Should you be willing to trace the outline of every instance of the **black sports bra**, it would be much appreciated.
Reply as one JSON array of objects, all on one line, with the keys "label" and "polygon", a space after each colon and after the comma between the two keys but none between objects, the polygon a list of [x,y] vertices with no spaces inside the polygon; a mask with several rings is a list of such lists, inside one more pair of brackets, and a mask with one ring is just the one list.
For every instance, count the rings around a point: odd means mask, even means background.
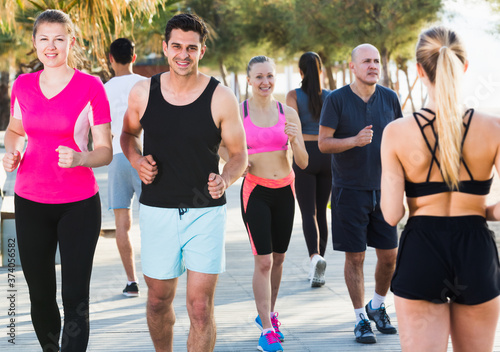
[{"label": "black sports bra", "polygon": [[[435,113],[428,109],[423,109],[434,116],[431,120],[416,111],[413,115],[420,129],[427,146],[432,155],[431,161],[426,181],[419,183],[415,183],[405,180],[405,189],[407,197],[419,197],[441,193],[450,192],[451,190],[445,182],[430,182],[429,180],[434,163],[439,167],[439,161],[437,160],[436,153],[438,146],[438,137],[434,125],[435,117]],[[461,160],[471,180],[460,181],[457,192],[479,195],[487,195],[489,192],[493,181],[493,177],[487,180],[480,181],[474,179],[468,167],[462,157]],[[464,121],[465,130],[462,141],[462,148],[468,132],[474,111],[473,109],[466,110]],[[431,146],[424,132],[424,128],[428,126],[431,128],[435,139],[435,144],[433,148]],[[418,116],[422,117],[427,122],[422,125],[418,117]],[[468,113],[469,114],[468,123],[465,122]]]}]

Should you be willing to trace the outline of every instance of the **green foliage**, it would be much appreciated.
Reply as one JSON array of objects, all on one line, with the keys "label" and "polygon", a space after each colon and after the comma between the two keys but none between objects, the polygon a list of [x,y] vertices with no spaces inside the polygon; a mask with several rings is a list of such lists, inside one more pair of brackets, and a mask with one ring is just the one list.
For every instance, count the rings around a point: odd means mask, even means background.
[{"label": "green foliage", "polygon": [[295,15],[294,21],[296,25],[292,27],[292,39],[288,51],[290,54],[308,51],[314,51],[320,54],[325,65],[335,65],[338,61],[342,61],[347,59],[349,51],[349,43],[346,43],[345,33],[347,30],[346,26],[350,26],[350,21],[342,15],[345,9],[349,4],[341,0],[296,0],[294,13]]},{"label": "green foliage", "polygon": [[442,0],[356,0],[349,2],[353,4],[343,14],[358,25],[349,27],[345,34],[345,39],[353,47],[359,44],[368,42],[376,46],[380,51],[384,68],[382,84],[389,86],[388,65],[391,56],[399,50],[406,51],[408,46],[414,46],[422,28],[437,20],[439,12],[442,7]]},{"label": "green foliage", "polygon": [[177,12],[180,5],[180,0],[164,0],[157,5],[154,13],[151,13],[141,19],[134,19],[133,13],[129,12],[127,16],[133,24],[125,35],[133,39],[136,45],[136,51],[139,58],[144,57],[152,53],[163,56],[162,49],[162,41],[164,37],[164,32],[166,24],[171,17]]},{"label": "green foliage", "polygon": [[203,64],[221,69],[223,65],[231,71],[238,71],[242,66],[242,62],[244,61],[243,54],[245,50],[245,29],[241,20],[243,16],[240,5],[241,1],[235,0],[189,0],[185,2],[185,7],[187,11],[194,13],[203,18],[209,28],[210,34],[207,43],[207,51],[203,60]]},{"label": "green foliage", "polygon": [[[108,61],[106,53],[111,41],[120,36],[131,35],[135,20],[142,22],[149,19],[152,15],[158,11],[158,6],[166,6],[176,1],[169,0],[165,1],[155,0],[133,0],[129,1],[107,0],[94,1],[74,0],[16,0],[0,0],[0,35],[11,36],[24,43],[30,41],[33,23],[37,13],[46,9],[59,9],[69,14],[76,27],[76,35],[79,45],[78,51],[83,60],[84,67],[95,72],[101,72],[105,78],[109,73],[107,65]],[[22,46],[19,50],[25,50]]]},{"label": "green foliage", "polygon": [[[161,53],[161,43],[166,22],[176,12],[181,10],[195,13],[204,18],[210,28],[211,35],[207,44],[208,50],[201,64],[224,71],[243,72],[251,56],[263,54],[279,59],[289,60],[305,51],[317,51],[327,67],[338,67],[349,60],[350,51],[358,44],[369,42],[379,48],[385,65],[392,58],[407,59],[414,46],[418,35],[422,28],[436,19],[442,6],[442,0],[183,0],[134,0],[128,1],[108,0],[94,1],[72,0],[0,0],[0,53],[21,52],[20,59],[31,49],[30,39],[32,24],[37,12],[46,8],[59,8],[69,13],[77,25],[79,41],[84,53],[94,70],[107,69],[107,49],[110,43],[119,36],[131,37],[135,41],[138,54]],[[489,0],[497,4],[500,0]]]}]

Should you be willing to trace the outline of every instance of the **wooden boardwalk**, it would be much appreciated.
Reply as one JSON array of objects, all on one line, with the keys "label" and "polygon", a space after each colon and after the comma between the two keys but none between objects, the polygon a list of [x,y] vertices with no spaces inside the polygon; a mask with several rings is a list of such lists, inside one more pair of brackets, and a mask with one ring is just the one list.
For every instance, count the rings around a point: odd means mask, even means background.
[{"label": "wooden boardwalk", "polygon": [[[308,267],[308,256],[301,228],[300,213],[297,207],[292,239],[285,263],[282,283],[277,306],[282,324],[281,328],[285,336],[284,348],[286,352],[373,351],[400,351],[398,335],[383,335],[377,332],[378,343],[373,345],[360,345],[355,342],[353,333],[354,323],[354,314],[343,277],[343,254],[332,250],[330,242],[325,257],[328,263],[326,274],[326,285],[321,288],[310,288],[307,281]],[[137,298],[127,298],[121,295],[126,280],[114,239],[101,237],[96,252],[91,287],[91,333],[88,351],[148,352],[154,350],[148,331],[145,315],[147,289],[141,274],[140,249],[140,238],[136,205],[134,209],[134,222],[132,236],[140,279],[141,296]],[[260,332],[253,323],[256,313],[252,290],[253,258],[247,236],[242,223],[239,205],[239,182],[228,189],[228,226],[226,242],[227,271],[220,276],[215,299],[215,312],[218,336],[215,351],[255,351]],[[0,273],[0,351],[31,352],[40,350],[30,319],[28,291],[21,267],[16,267],[14,292],[8,286],[8,268],[2,267]],[[186,342],[189,324],[185,307],[185,274],[179,281],[177,296],[174,301],[177,319],[174,331],[174,351],[186,351]],[[101,189],[104,226],[113,224],[112,212],[107,210],[107,180],[106,167],[95,170]],[[374,250],[368,249],[365,263],[366,299],[370,299],[374,289],[373,275],[375,262]],[[11,293],[15,298],[15,345],[9,342],[10,321],[9,310]],[[387,308],[393,322],[397,324],[392,293],[388,293]],[[496,351],[500,351],[500,329],[497,329]],[[499,227],[492,223],[492,228]],[[500,193],[494,192],[492,197]]]}]

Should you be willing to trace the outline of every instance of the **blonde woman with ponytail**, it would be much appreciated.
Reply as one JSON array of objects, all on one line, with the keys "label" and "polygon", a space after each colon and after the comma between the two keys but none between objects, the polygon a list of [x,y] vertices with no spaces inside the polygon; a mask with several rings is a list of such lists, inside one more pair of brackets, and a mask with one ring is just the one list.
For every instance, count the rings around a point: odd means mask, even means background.
[{"label": "blonde woman with ponytail", "polygon": [[460,81],[468,66],[465,50],[456,33],[443,27],[432,27],[421,34],[416,48],[417,72],[428,91],[429,98],[425,107],[411,116],[394,121],[384,131],[382,142],[382,192],[381,205],[384,217],[389,224],[396,225],[404,215],[404,193],[409,210],[409,218],[400,239],[396,269],[390,287],[394,294],[402,351],[446,351],[450,335],[454,351],[492,351],[500,307],[500,269],[494,234],[488,228],[486,220],[500,220],[500,203],[490,206],[485,205],[492,181],[493,167],[500,171],[500,119],[463,107],[460,101]]}]

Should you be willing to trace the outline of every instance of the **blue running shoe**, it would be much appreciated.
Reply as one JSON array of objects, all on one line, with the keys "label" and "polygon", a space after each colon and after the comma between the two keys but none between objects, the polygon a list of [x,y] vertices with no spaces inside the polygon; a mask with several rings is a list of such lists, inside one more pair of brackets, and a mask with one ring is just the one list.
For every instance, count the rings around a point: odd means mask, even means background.
[{"label": "blue running shoe", "polygon": [[266,333],[265,335],[261,334],[257,348],[259,350],[265,352],[283,352],[283,348],[281,344],[280,343],[278,336],[275,332],[269,331],[271,332]]},{"label": "blue running shoe", "polygon": [[[278,313],[275,313],[271,318],[271,322],[276,334],[278,335],[280,342],[282,342],[284,341],[284,337],[283,333],[279,330],[279,327],[281,324],[278,319]],[[255,320],[255,323],[262,332],[263,328],[260,316],[258,315]]]}]

